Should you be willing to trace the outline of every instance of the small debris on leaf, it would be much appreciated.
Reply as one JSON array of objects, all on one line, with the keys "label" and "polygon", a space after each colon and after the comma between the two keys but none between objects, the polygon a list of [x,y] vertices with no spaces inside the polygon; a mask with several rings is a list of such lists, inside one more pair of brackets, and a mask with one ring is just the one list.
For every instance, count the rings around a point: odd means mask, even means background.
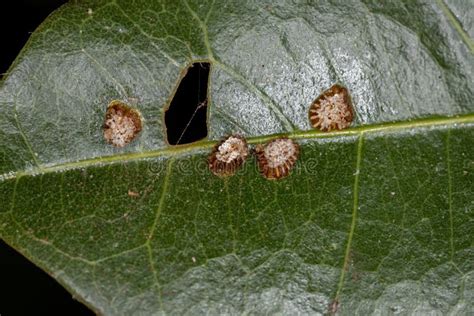
[{"label": "small debris on leaf", "polygon": [[128,190],[128,196],[133,197],[139,197],[140,195],[139,193],[131,190]]}]

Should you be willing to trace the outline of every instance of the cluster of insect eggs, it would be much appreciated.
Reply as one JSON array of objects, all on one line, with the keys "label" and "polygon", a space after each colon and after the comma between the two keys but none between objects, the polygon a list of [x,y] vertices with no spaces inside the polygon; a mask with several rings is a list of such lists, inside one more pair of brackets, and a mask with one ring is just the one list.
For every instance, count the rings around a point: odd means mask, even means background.
[{"label": "cluster of insect eggs", "polygon": [[[265,178],[273,180],[282,178],[289,175],[298,158],[299,152],[299,146],[289,138],[277,138],[263,145],[258,145],[255,150],[258,166],[261,173]],[[218,143],[214,148],[209,156],[208,161],[210,170],[216,175],[221,176],[229,176],[234,174],[245,161],[249,154],[248,144],[243,137],[236,135],[231,135]]]}]

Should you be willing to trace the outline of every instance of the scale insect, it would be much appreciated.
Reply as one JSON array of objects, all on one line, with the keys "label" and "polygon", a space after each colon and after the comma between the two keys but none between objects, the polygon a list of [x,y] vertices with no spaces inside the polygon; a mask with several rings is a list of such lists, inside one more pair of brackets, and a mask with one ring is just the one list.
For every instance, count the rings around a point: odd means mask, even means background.
[{"label": "scale insect", "polygon": [[276,180],[288,176],[291,170],[295,165],[299,155],[299,145],[287,138],[277,138],[263,145],[257,145],[256,152],[257,160],[260,172],[264,177],[270,180]]},{"label": "scale insect", "polygon": [[106,142],[116,147],[123,147],[135,139],[142,129],[142,120],[138,111],[126,105],[120,101],[114,100],[108,106],[103,127],[103,134]]},{"label": "scale insect", "polygon": [[216,145],[214,147],[208,158],[209,169],[217,176],[229,176],[234,174],[245,161],[249,154],[248,144],[244,137],[237,135],[232,135],[222,140]]},{"label": "scale insect", "polygon": [[312,127],[327,132],[336,129],[341,130],[350,126],[354,116],[353,111],[352,102],[347,88],[337,84],[324,91],[311,105],[309,111],[309,119]]}]

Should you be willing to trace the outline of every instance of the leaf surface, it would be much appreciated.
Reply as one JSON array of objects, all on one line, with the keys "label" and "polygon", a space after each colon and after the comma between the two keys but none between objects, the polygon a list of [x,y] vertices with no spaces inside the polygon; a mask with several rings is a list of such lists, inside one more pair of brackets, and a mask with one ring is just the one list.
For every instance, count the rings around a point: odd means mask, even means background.
[{"label": "leaf surface", "polygon": [[[418,1],[383,3],[376,1],[325,2],[225,1],[115,1],[74,1],[54,13],[35,32],[0,86],[0,237],[52,275],[82,301],[100,314],[308,314],[337,312],[341,314],[434,313],[471,314],[474,310],[473,186],[474,178],[474,74],[472,29],[463,13],[472,9],[468,2]],[[300,144],[302,153],[290,178],[270,182],[259,175],[253,158],[237,175],[222,180],[210,174],[205,161],[216,139],[230,133],[244,134],[253,146],[277,135],[289,136]],[[202,59],[211,63],[208,127],[210,140],[179,146],[167,145],[163,115],[187,66]],[[327,133],[311,130],[307,117],[308,106],[320,93],[337,82],[349,88],[357,115],[351,129]],[[119,150],[104,143],[101,127],[108,102],[117,98],[136,106],[145,120],[139,139]]]}]

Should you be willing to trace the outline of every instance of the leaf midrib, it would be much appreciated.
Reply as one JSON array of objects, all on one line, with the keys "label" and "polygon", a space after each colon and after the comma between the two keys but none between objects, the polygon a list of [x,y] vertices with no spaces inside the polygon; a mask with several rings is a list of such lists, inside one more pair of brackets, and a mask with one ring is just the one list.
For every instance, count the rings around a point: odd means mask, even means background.
[{"label": "leaf midrib", "polygon": [[[394,132],[406,130],[426,128],[431,128],[443,126],[461,125],[474,123],[474,114],[469,114],[452,117],[440,117],[414,120],[410,121],[396,122],[360,126],[343,130],[339,130],[328,132],[323,132],[316,130],[295,131],[290,133],[283,133],[261,136],[251,137],[247,139],[249,144],[258,144],[279,137],[286,137],[297,140],[310,139],[318,139],[331,138],[343,136],[359,136],[363,134],[382,132]],[[129,153],[91,158],[72,162],[61,163],[57,164],[45,165],[29,169],[17,171],[13,171],[0,175],[0,181],[25,176],[33,176],[55,172],[59,172],[72,169],[83,168],[118,162],[127,162],[136,160],[166,156],[171,157],[209,149],[215,145],[217,141],[207,140],[195,142],[190,144],[171,146],[157,150]]]}]

